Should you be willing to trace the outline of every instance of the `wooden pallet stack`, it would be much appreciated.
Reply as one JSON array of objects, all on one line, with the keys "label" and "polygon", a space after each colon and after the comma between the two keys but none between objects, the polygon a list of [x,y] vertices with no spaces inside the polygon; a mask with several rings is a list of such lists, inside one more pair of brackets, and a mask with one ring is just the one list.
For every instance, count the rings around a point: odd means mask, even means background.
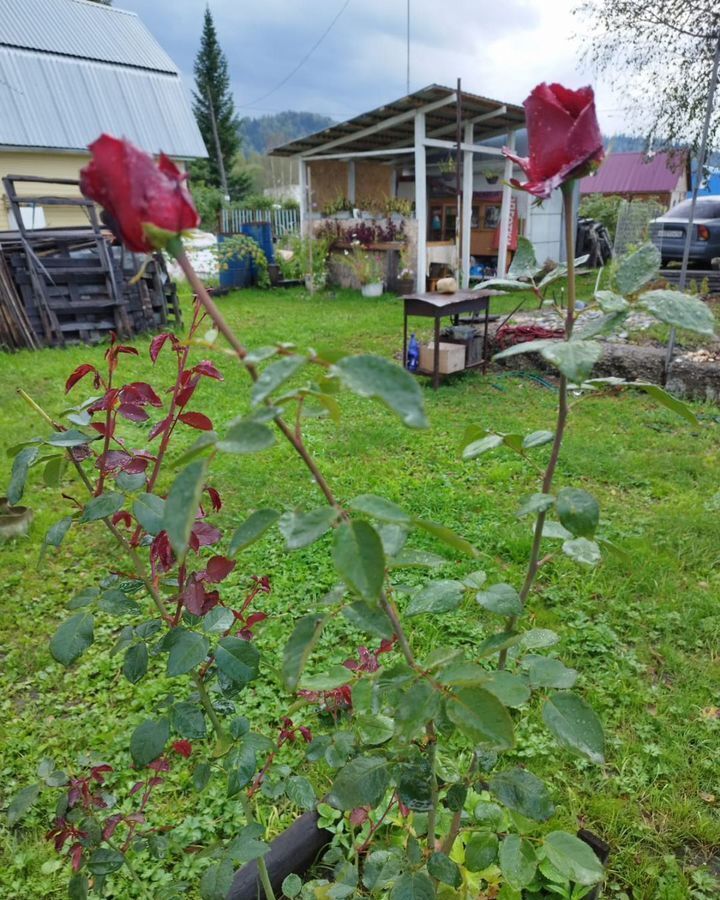
[{"label": "wooden pallet stack", "polygon": [[[17,232],[0,232],[0,345],[10,350],[18,347],[63,346],[69,342],[96,342],[112,331],[123,337],[167,327],[181,328],[181,315],[176,291],[160,253],[150,258],[127,252],[115,245],[112,236],[101,227],[94,204],[82,197],[24,196],[16,191],[16,182],[30,182],[36,185],[77,185],[76,181],[23,176],[7,176],[3,180],[11,211],[17,224]],[[29,229],[24,224],[22,210],[30,206],[52,207],[65,206],[81,207],[88,216],[87,227]]]}]

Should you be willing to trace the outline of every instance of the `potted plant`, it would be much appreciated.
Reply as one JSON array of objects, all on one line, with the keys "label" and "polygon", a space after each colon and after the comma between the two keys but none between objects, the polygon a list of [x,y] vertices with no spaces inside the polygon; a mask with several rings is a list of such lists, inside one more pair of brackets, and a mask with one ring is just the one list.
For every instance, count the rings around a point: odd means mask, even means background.
[{"label": "potted plant", "polygon": [[410,200],[394,197],[387,200],[385,208],[385,215],[396,224],[400,224],[406,218],[412,218],[413,214],[413,205]]},{"label": "potted plant", "polygon": [[377,253],[371,253],[363,250],[359,241],[353,241],[352,250],[346,252],[347,262],[360,285],[362,296],[367,297],[377,297],[382,295],[384,283],[384,268],[381,256]]},{"label": "potted plant", "polygon": [[327,218],[343,219],[347,219],[351,218],[352,212],[352,204],[345,195],[339,194],[335,198],[324,205],[321,210],[323,216]]}]

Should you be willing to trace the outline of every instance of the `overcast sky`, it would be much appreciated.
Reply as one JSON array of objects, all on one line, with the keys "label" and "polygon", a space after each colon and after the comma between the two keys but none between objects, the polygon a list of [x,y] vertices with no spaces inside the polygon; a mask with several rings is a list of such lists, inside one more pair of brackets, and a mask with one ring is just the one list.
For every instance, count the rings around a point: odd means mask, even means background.
[{"label": "overcast sky", "polygon": [[[238,111],[245,117],[290,109],[317,112],[343,120],[406,94],[406,0],[209,0],[223,49],[228,57]],[[539,81],[559,81],[573,88],[593,81],[592,73],[579,67],[580,46],[573,33],[580,27],[571,12],[573,0],[411,0],[410,90],[416,90],[432,82],[453,85],[460,76],[466,90],[503,101],[521,102]],[[205,0],[113,0],[116,7],[136,11],[185,74],[186,81],[191,84],[192,63],[198,47]],[[602,131],[610,134],[629,126],[617,100],[605,85],[595,82]],[[277,87],[297,66],[340,12],[339,18],[311,57],[284,85]]]}]

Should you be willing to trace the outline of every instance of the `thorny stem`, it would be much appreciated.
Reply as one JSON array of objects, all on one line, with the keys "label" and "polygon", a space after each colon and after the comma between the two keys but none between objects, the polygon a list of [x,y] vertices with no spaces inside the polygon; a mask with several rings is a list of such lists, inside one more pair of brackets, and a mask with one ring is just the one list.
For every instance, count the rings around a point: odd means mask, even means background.
[{"label": "thorny stem", "polygon": [[[449,856],[456,839],[460,831],[463,810],[461,808],[454,813],[450,828],[441,848],[442,852]],[[478,758],[476,753],[473,753],[473,757],[467,776],[468,788],[471,786],[473,778],[478,768]]]},{"label": "thorny stem", "polygon": [[[570,181],[562,186],[564,209],[567,268],[567,306],[565,320],[565,340],[571,340],[575,320],[576,290],[574,255],[575,250],[573,224],[573,189],[574,181]],[[544,475],[542,485],[542,492],[548,494],[551,490],[561,448],[568,416],[568,383],[566,375],[561,375],[559,383],[559,395],[556,425],[552,449]],[[525,579],[520,592],[520,597],[523,607],[534,585],[538,570],[543,529],[547,512],[539,512],[536,521],[531,552]],[[507,648],[499,653],[498,669],[505,669],[507,657]],[[506,630],[511,631],[516,627],[518,616],[513,616],[506,620]]]},{"label": "thorny stem", "polygon": [[[254,383],[259,377],[256,366],[246,360],[248,353],[247,349],[237,337],[227,323],[192,266],[184,250],[176,259],[196,295],[220,333],[223,335],[247,370]],[[312,475],[316,483],[330,505],[338,509],[340,507],[329,485],[302,441],[295,433],[294,429],[279,416],[273,421],[300,456]]]},{"label": "thorny stem", "polygon": [[[257,860],[258,871],[265,895],[267,900],[276,900],[276,896],[273,889],[264,857],[259,857]],[[251,802],[242,791],[239,796],[245,813],[247,823],[252,825],[256,821]]]}]

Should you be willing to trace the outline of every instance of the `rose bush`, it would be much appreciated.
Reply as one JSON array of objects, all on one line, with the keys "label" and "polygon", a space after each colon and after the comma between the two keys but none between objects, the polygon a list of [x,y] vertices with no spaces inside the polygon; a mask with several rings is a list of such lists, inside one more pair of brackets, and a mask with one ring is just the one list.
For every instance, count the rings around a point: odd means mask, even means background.
[{"label": "rose bush", "polygon": [[542,83],[535,88],[524,102],[529,144],[529,158],[518,157],[506,148],[502,151],[524,170],[529,180],[523,184],[513,179],[510,184],[543,199],[549,198],[553,190],[569,180],[582,177],[602,162],[604,155],[602,137],[596,115],[593,88],[584,87],[574,91],[557,84]]}]

